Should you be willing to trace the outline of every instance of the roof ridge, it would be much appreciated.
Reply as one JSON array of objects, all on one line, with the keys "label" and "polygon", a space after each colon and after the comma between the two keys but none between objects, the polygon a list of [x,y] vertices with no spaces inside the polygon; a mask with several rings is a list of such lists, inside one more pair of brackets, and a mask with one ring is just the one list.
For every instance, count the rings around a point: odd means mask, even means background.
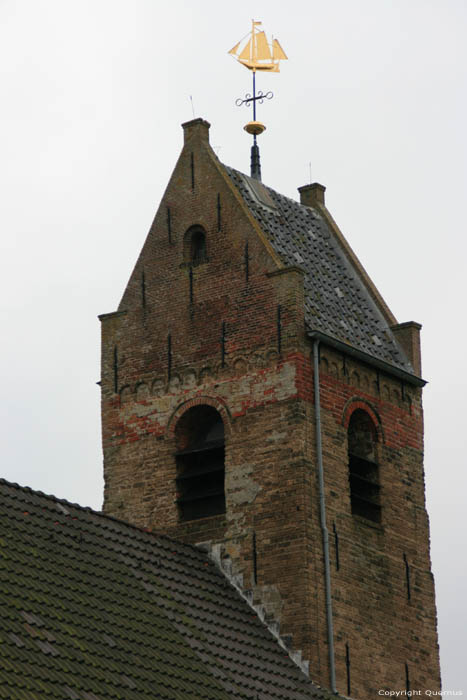
[{"label": "roof ridge", "polygon": [[407,355],[391,328],[395,318],[381,295],[324,204],[310,207],[261,183],[266,194],[273,200],[276,211],[269,210],[251,191],[250,178],[231,166],[224,167],[261,228],[280,257],[284,266],[299,264],[304,273],[304,301],[306,326],[311,331],[334,337],[340,342],[362,353],[367,357],[383,362],[388,369],[402,370],[407,377],[415,376]]},{"label": "roof ridge", "polygon": [[393,324],[398,324],[397,319],[391,311],[363,265],[344,235],[338,225],[325,205],[318,203],[316,208],[325,218],[342,247],[343,252],[363,282],[373,300],[382,314],[389,327]]},{"label": "roof ridge", "polygon": [[[5,518],[2,544],[10,558],[6,582],[0,591],[3,626],[2,640],[20,675],[26,672],[32,686],[39,677],[49,695],[51,686],[60,694],[64,682],[77,689],[84,675],[91,691],[99,692],[103,668],[112,665],[111,690],[126,696],[129,692],[124,674],[142,685],[138,698],[164,676],[172,694],[185,697],[187,688],[192,691],[203,673],[203,697],[234,698],[253,692],[263,682],[270,698],[331,698],[331,693],[309,679],[280,644],[258,612],[250,606],[225,574],[209,559],[208,555],[197,547],[140,528],[98,511],[1,478],[2,507],[14,516],[14,521]],[[69,524],[78,533],[83,523],[92,535],[70,548],[65,539],[55,536],[53,511],[57,504],[69,509]],[[149,555],[156,548],[163,554],[142,567],[133,566],[136,545],[146,546]],[[45,681],[38,670],[43,668],[44,653],[48,656],[45,667],[51,671]],[[18,524],[17,517],[20,510],[30,510],[30,517]],[[60,653],[68,665],[65,675],[57,676],[61,670]],[[117,548],[111,547],[104,533],[116,536]],[[170,546],[180,573],[175,576],[170,555]],[[44,640],[36,632],[35,625],[47,630]],[[12,689],[18,689],[21,679],[16,676],[11,681]],[[225,634],[216,634],[226,618],[228,622]],[[156,537],[131,538],[132,534],[147,533]],[[205,593],[196,581],[206,576]],[[105,527],[106,523],[122,524],[123,528]],[[251,661],[252,656],[260,658],[257,669]],[[88,664],[92,654],[96,655],[96,664]],[[128,666],[128,648],[134,654]],[[175,651],[178,655],[171,664],[170,656]],[[39,526],[43,522],[48,523],[46,532]],[[66,568],[66,581],[59,575]]]},{"label": "roof ridge", "polygon": [[53,502],[62,504],[82,511],[87,512],[106,520],[117,523],[137,532],[163,539],[170,543],[176,544],[183,547],[189,548],[198,553],[204,554],[200,548],[195,545],[172,538],[164,533],[137,526],[129,522],[103,512],[95,510],[89,506],[83,506],[77,503],[73,503],[64,498],[60,498],[51,494],[47,494],[41,491],[28,486],[22,486],[16,482],[11,482],[4,478],[0,477],[0,486],[3,485],[14,488],[22,492],[30,493],[34,495],[42,497]]}]

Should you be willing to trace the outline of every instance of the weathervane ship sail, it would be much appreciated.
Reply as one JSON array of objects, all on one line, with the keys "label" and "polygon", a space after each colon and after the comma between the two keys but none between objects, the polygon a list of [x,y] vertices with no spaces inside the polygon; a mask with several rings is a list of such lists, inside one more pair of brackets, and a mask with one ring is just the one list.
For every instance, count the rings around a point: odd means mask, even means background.
[{"label": "weathervane ship sail", "polygon": [[246,43],[244,43],[245,37],[228,52],[253,73],[253,94],[246,93],[245,99],[236,100],[237,107],[244,104],[248,107],[251,102],[253,109],[253,120],[247,123],[244,128],[249,133],[253,135],[253,145],[251,151],[251,176],[256,179],[261,180],[261,173],[259,151],[256,138],[266,129],[265,125],[256,119],[256,102],[263,103],[263,99],[271,99],[274,95],[270,91],[264,94],[261,90],[256,95],[256,71],[280,72],[279,61],[288,59],[277,39],[273,39],[272,44],[268,43],[265,32],[258,29],[262,22],[252,20],[252,30]]}]

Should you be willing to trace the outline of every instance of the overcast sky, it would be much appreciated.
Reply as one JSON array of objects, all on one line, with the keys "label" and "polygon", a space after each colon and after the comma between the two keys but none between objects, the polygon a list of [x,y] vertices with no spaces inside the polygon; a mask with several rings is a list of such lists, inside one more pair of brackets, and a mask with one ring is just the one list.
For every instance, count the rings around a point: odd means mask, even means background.
[{"label": "overcast sky", "polygon": [[311,177],[325,185],[327,206],[398,319],[422,322],[423,374],[429,383],[425,391],[427,500],[431,520],[433,565],[436,583],[444,690],[467,690],[464,667],[467,647],[466,470],[466,233],[464,203],[467,181],[466,123],[467,7],[466,0],[298,0],[222,3],[209,0],[0,0],[0,287],[2,419],[2,477],[98,509],[102,501],[102,464],[99,407],[99,314],[115,310],[183,143],[180,124],[196,115],[211,121],[211,141],[221,161],[248,172],[250,139],[242,129],[251,113],[234,105],[250,88],[250,74],[226,52],[249,31],[252,17],[261,20],[267,32],[278,37],[289,58],[278,75],[259,75],[258,88],[274,91],[274,99],[259,107],[258,117],[268,126],[260,141],[264,182],[290,197]]}]

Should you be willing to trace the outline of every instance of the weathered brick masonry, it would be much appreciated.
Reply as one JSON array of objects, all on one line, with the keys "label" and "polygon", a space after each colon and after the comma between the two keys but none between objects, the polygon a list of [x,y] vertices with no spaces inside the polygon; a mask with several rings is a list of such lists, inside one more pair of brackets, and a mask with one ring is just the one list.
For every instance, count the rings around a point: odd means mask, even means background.
[{"label": "weathered brick masonry", "polygon": [[[323,553],[319,511],[312,354],[303,270],[286,262],[209,146],[207,122],[196,120],[185,125],[185,144],[117,312],[102,315],[102,414],[105,482],[104,512],[193,543],[222,544],[222,554],[265,610],[269,620],[280,623],[280,631],[309,663],[311,678],[329,687]],[[428,524],[424,501],[421,384],[364,361],[363,355],[352,356],[320,341],[320,388],[327,525],[330,535],[331,570],[337,689],[358,698],[374,697],[379,689],[439,689],[439,672],[433,580],[430,569]],[[190,408],[207,405],[216,409],[222,418],[225,436],[225,513],[181,522],[177,499],[177,424]],[[381,503],[381,523],[352,513],[349,486],[348,427],[353,411],[365,411],[374,425]],[[417,324],[404,324],[393,329],[399,340],[398,352],[408,352],[412,373],[420,373]],[[204,258],[194,265],[191,232],[196,225],[206,232]],[[321,222],[326,215],[321,189],[315,201],[307,188],[302,197]],[[364,284],[372,285],[353,261],[352,273]]]}]

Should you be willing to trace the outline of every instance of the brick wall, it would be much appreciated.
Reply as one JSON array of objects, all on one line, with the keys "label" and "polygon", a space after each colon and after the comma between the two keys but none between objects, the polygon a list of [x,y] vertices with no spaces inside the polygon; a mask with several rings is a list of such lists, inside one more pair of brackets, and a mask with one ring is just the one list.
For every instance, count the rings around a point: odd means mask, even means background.
[{"label": "brick wall", "polygon": [[[209,147],[207,123],[199,119],[185,126],[185,144],[117,312],[102,316],[102,410],[106,512],[193,543],[223,543],[223,553],[256,600],[263,603],[268,619],[279,621],[281,631],[309,662],[311,678],[329,687],[329,676],[323,576],[323,557],[316,464],[311,346],[304,333],[303,275],[297,268],[284,269]],[[338,691],[347,693],[348,669],[353,697],[372,697],[379,688],[406,689],[406,665],[412,688],[439,687],[433,584],[430,572],[427,516],[425,512],[422,458],[422,429],[421,392],[322,347],[320,364],[324,462],[328,526],[330,537]],[[225,427],[226,514],[180,523],[177,506],[175,425],[186,410],[202,403],[212,406],[221,414]],[[367,409],[375,422],[383,504],[381,524],[369,523],[350,512],[346,423],[355,407]],[[195,224],[206,231],[207,261],[190,269],[186,232]]]},{"label": "brick wall", "polygon": [[[351,692],[357,697],[369,697],[378,689],[405,690],[407,672],[411,689],[435,689],[440,687],[434,592],[429,553],[428,519],[425,509],[423,459],[423,422],[420,389],[408,386],[355,362],[322,348],[320,364],[323,439],[328,527],[330,534],[338,688],[345,692],[347,683],[346,644],[350,661]],[[377,432],[377,457],[381,490],[381,523],[375,523],[351,513],[348,480],[347,426],[351,412],[358,408],[366,410],[374,421]]]}]

